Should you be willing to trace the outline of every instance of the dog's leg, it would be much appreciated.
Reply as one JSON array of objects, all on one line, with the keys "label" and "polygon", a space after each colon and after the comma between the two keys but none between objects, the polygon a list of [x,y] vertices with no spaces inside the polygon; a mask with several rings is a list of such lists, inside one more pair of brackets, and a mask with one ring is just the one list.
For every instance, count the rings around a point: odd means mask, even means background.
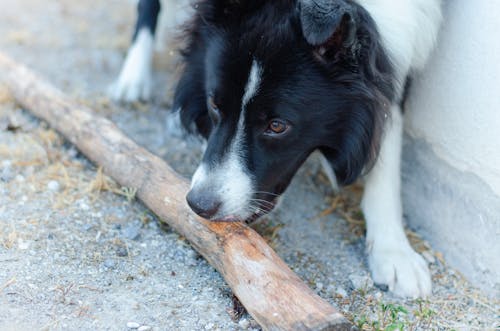
[{"label": "dog's leg", "polygon": [[388,121],[386,130],[384,134],[379,157],[374,167],[367,176],[365,190],[362,202],[362,208],[366,220],[367,232],[366,242],[369,266],[375,283],[386,286],[397,295],[408,297],[422,297],[431,294],[431,281],[428,267],[424,259],[412,249],[404,232],[402,221],[402,206],[400,192],[400,165],[403,124],[402,114],[398,106],[394,105],[392,109],[392,118]]},{"label": "dog's leg", "polygon": [[138,6],[138,17],[131,47],[130,47],[118,78],[114,84],[110,87],[109,93],[111,98],[115,100],[123,100],[129,102],[135,101],[141,99],[145,100],[149,98],[151,93],[152,67],[152,61],[154,46],[154,36],[156,28],[158,15],[160,10],[160,0],[140,0]]}]

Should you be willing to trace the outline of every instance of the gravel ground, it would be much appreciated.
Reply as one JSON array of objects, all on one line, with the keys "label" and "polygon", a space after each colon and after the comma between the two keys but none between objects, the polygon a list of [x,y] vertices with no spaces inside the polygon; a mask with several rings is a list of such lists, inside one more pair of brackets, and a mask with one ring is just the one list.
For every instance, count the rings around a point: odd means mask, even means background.
[{"label": "gravel ground", "polygon": [[[15,104],[4,88],[0,89],[0,330],[258,330],[259,326],[246,314],[238,314],[231,292],[219,274],[198,255],[184,239],[160,224],[152,214],[133,198],[133,192],[117,186],[46,125]],[[412,242],[430,263],[434,285],[433,296],[427,300],[401,300],[373,286],[365,261],[362,217],[356,206],[361,188],[354,186],[337,195],[329,188],[314,156],[299,172],[287,193],[280,209],[253,225],[269,242],[279,254],[312,288],[342,311],[362,329],[449,330],[500,330],[500,301],[470,286],[459,273],[448,267],[443,256],[408,229]],[[0,49],[34,68],[66,92],[112,119],[139,143],[167,160],[181,173],[189,177],[196,165],[200,152],[199,142],[176,136],[165,130],[165,116],[171,97],[169,87],[174,81],[175,58],[167,51],[158,55],[155,64],[157,69],[155,97],[151,103],[122,106],[110,104],[103,92],[117,73],[127,47],[134,17],[133,1],[100,1],[98,10],[92,2],[63,0],[55,1],[18,0],[3,6],[0,15]]]}]

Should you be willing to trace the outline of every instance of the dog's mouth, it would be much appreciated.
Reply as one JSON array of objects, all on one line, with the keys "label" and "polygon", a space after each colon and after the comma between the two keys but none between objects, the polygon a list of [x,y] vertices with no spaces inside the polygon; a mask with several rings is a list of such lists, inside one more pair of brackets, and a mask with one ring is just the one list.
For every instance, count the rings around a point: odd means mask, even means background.
[{"label": "dog's mouth", "polygon": [[277,197],[271,201],[266,202],[264,207],[257,208],[249,217],[243,218],[236,215],[229,215],[222,217],[216,218],[209,220],[212,222],[244,222],[248,224],[253,222],[265,215],[271,212],[276,206],[278,199]]}]

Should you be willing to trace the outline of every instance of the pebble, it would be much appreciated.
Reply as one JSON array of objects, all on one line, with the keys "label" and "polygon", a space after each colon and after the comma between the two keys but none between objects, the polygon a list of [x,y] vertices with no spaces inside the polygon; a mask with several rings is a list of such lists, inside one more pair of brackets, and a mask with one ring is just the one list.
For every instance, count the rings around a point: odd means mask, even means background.
[{"label": "pebble", "polygon": [[60,189],[60,184],[59,182],[55,180],[52,180],[47,183],[47,189],[53,192],[58,192]]},{"label": "pebble", "polygon": [[3,169],[2,170],[0,173],[0,180],[4,181],[5,182],[10,182],[13,178],[14,180],[14,175],[10,167],[7,167]]},{"label": "pebble", "polygon": [[343,288],[341,287],[337,287],[336,291],[335,292],[336,294],[341,296],[343,297],[347,297],[348,295],[347,291]]},{"label": "pebble", "polygon": [[140,303],[134,300],[134,301],[131,302],[131,307],[135,310],[139,310],[140,308]]},{"label": "pebble", "polygon": [[122,233],[125,238],[132,240],[138,240],[140,236],[140,225],[134,223],[128,225],[124,228],[122,229]]},{"label": "pebble", "polygon": [[80,209],[85,211],[90,209],[90,207],[86,202],[82,201],[79,202],[79,207]]},{"label": "pebble", "polygon": [[88,231],[92,229],[93,227],[93,225],[88,223],[87,223],[83,225],[82,226],[82,230],[84,231]]},{"label": "pebble", "polygon": [[250,324],[249,320],[245,318],[242,318],[238,323],[239,327],[245,330],[249,328]]},{"label": "pebble", "polygon": [[29,248],[30,244],[30,242],[29,241],[25,241],[20,238],[18,240],[18,248],[21,250],[27,250]]},{"label": "pebble", "polygon": [[112,259],[106,259],[104,262],[104,266],[109,269],[114,269],[116,266],[116,262]]},{"label": "pebble", "polygon": [[316,285],[316,289],[317,291],[321,291],[322,290],[324,286],[323,283],[319,282],[317,282]]},{"label": "pebble", "polygon": [[119,247],[118,247],[116,251],[116,255],[120,257],[124,257],[128,256],[128,252],[126,248],[121,246]]},{"label": "pebble", "polygon": [[351,275],[348,277],[352,288],[355,290],[366,289],[370,289],[374,285],[372,280],[369,276]]},{"label": "pebble", "polygon": [[148,331],[152,329],[152,327],[147,325],[142,325],[144,326],[141,326],[136,330],[141,331]]},{"label": "pebble", "polygon": [[127,322],[126,326],[128,327],[126,328],[133,329],[138,329],[140,326],[140,324],[136,322]]}]

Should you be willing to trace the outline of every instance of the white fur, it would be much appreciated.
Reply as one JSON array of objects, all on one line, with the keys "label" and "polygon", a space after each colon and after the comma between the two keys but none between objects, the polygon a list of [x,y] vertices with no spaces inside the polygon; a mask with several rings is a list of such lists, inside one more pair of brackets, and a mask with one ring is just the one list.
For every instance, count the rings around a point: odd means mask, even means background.
[{"label": "white fur", "polygon": [[147,100],[151,96],[152,75],[152,63],[154,43],[153,37],[151,33],[148,29],[144,28],[139,31],[133,44],[129,50],[117,81],[110,87],[109,93],[111,98],[115,100],[123,100],[129,102],[136,101],[140,99]]},{"label": "white fur", "polygon": [[191,182],[191,189],[195,187],[204,185],[208,179],[208,175],[207,166],[205,163],[201,163],[196,170],[192,177]]},{"label": "white fur", "polygon": [[374,282],[388,285],[390,290],[398,295],[406,297],[424,297],[431,294],[431,282],[429,270],[423,258],[412,249],[404,232],[402,220],[402,208],[400,192],[400,165],[403,121],[400,109],[394,105],[391,110],[391,118],[386,127],[378,160],[366,179],[366,184],[361,206],[366,219],[367,233],[367,244],[368,260]]},{"label": "white fur", "polygon": [[410,71],[422,69],[435,44],[441,20],[441,0],[355,0],[369,12],[376,24],[382,39],[384,45],[395,68],[397,77],[400,84],[397,92],[400,93],[407,75]]},{"label": "white fur", "polygon": [[[139,100],[147,100],[151,97],[152,81],[152,61],[154,50],[163,51],[173,44],[173,37],[178,32],[177,28],[187,21],[193,11],[190,0],[162,0],[161,5],[156,32],[157,37],[154,39],[151,33],[146,27],[140,30],[135,41],[130,47],[118,78],[110,87],[108,93],[113,100],[131,102]],[[168,49],[173,55],[174,49]]]},{"label": "white fur", "polygon": [[[373,279],[376,283],[387,284],[390,290],[402,297],[423,297],[431,294],[431,282],[429,270],[423,258],[412,249],[404,232],[402,218],[402,206],[400,194],[400,167],[403,121],[400,109],[396,104],[391,107],[391,117],[386,126],[379,157],[374,167],[367,176],[362,206],[367,225],[367,242],[368,260]],[[394,66],[397,81],[396,94],[401,95],[406,77],[412,72],[421,69],[424,65],[434,46],[441,20],[441,1],[437,0],[355,0],[369,12],[376,24],[384,46]]]},{"label": "white fur", "polygon": [[240,119],[244,118],[244,113],[246,110],[246,106],[251,99],[256,95],[259,89],[262,77],[262,68],[256,60],[253,60],[247,83],[245,89],[242,101],[242,113]]},{"label": "white fur", "polygon": [[229,217],[243,220],[251,216],[254,211],[250,208],[252,195],[254,190],[252,178],[245,169],[242,156],[244,149],[243,141],[244,135],[244,121],[247,103],[258,93],[262,75],[262,69],[257,61],[253,61],[242,100],[241,109],[237,130],[228,152],[219,165],[213,165],[210,167],[202,163],[194,174],[192,181],[192,188],[201,188],[214,190],[217,196],[221,201],[221,205],[217,214],[213,216],[213,219],[219,219],[225,217]]},{"label": "white fur", "polygon": [[329,180],[334,192],[338,192],[339,191],[339,187],[335,173],[333,169],[332,168],[330,163],[322,153],[319,153],[320,161],[324,172]]},{"label": "white fur", "polygon": [[225,217],[229,217],[243,220],[249,217],[253,213],[247,207],[253,191],[252,186],[252,179],[245,170],[238,153],[234,153],[233,146],[230,151],[220,164],[211,166],[201,163],[193,176],[191,184],[191,189],[212,190],[216,197],[221,200],[221,205],[217,214],[212,217],[212,219],[220,219]]}]

